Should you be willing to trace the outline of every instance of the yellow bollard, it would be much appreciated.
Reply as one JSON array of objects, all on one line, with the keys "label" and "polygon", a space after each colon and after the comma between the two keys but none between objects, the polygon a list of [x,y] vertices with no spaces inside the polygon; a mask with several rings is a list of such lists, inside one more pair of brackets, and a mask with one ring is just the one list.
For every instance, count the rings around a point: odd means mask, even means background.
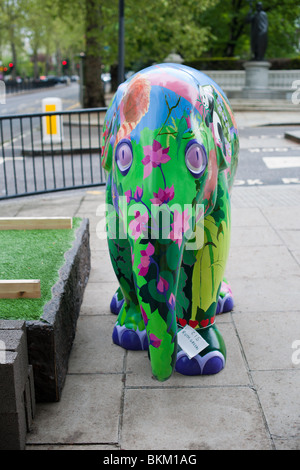
[{"label": "yellow bollard", "polygon": [[[43,127],[43,144],[60,143],[63,141],[63,128],[61,116],[53,114],[54,115],[46,116],[42,117]],[[46,98],[42,100],[42,112],[45,113],[49,112],[62,111],[62,102],[60,98]]]}]

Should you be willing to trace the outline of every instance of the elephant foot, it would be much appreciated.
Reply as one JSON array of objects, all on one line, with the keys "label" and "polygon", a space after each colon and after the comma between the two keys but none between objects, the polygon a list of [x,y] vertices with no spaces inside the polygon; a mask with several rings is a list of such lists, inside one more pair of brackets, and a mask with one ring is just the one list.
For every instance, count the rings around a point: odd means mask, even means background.
[{"label": "elephant foot", "polygon": [[234,302],[232,292],[230,287],[228,283],[224,280],[222,283],[216,311],[216,314],[219,314],[226,313],[232,310],[234,306]]},{"label": "elephant foot", "polygon": [[190,359],[184,350],[179,347],[175,366],[175,370],[179,373],[190,376],[199,375],[211,375],[216,374],[222,370],[225,366],[226,356],[226,347],[222,336],[214,323],[211,327],[196,330],[209,345],[199,354]]},{"label": "elephant foot", "polygon": [[225,359],[222,353],[218,351],[213,351],[208,353],[204,356],[197,355],[191,359],[190,359],[184,351],[180,351],[177,355],[177,358],[175,368],[176,371],[181,374],[190,376],[201,375],[210,375],[215,374],[221,371],[225,366]]},{"label": "elephant foot", "polygon": [[217,316],[219,314],[226,313],[232,310],[234,306],[234,304],[233,297],[229,294],[227,294],[223,297],[219,296],[216,312]]},{"label": "elephant foot", "polygon": [[118,315],[124,303],[124,298],[118,299],[118,290],[113,296],[110,305],[110,310],[112,314]]},{"label": "elephant foot", "polygon": [[128,329],[125,325],[121,326],[117,324],[114,327],[112,335],[112,339],[115,344],[122,347],[127,350],[148,350],[148,343],[146,330],[136,330]]}]

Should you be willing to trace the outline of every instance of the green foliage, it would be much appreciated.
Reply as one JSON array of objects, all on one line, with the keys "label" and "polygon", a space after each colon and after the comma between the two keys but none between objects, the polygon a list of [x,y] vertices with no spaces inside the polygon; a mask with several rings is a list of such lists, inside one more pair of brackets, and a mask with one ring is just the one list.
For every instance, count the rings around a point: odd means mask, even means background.
[{"label": "green foliage", "polygon": [[[203,0],[199,3],[192,0],[154,0],[150,2],[146,0],[124,0],[125,10],[125,64],[127,68],[138,70],[153,63],[162,61],[172,52],[179,53],[187,64],[202,57],[239,57],[244,60],[250,57],[250,26],[245,20],[249,11],[249,0]],[[78,53],[85,51],[88,57],[96,55],[99,61],[89,67],[110,66],[118,63],[118,37],[119,9],[118,0],[44,0],[41,4],[40,0],[0,0],[0,59],[10,51],[10,60],[15,63],[15,74],[34,73],[34,66],[30,67],[26,56],[32,56],[36,74],[38,71],[38,53],[42,52],[46,58],[54,54],[59,65],[62,58],[67,57],[74,63],[78,61]],[[292,0],[264,0],[263,6],[269,17],[269,41],[266,55],[268,59],[275,57],[291,57],[299,53],[300,5]],[[223,68],[237,68],[235,63],[225,62]],[[216,68],[207,63],[207,68]],[[51,72],[61,73],[60,69]]]},{"label": "green foliage", "polygon": [[[250,10],[249,0],[218,0],[217,5],[207,9],[201,17],[201,24],[210,24],[214,37],[207,51],[207,55],[214,57],[231,57],[238,56],[244,59],[249,59],[250,53],[250,24],[245,21]],[[267,53],[267,58],[276,57],[284,57],[290,55],[295,55],[299,49],[299,41],[300,37],[299,30],[300,8],[299,2],[291,0],[266,0],[262,2],[263,8],[267,13],[269,22],[269,37]],[[252,2],[254,11],[256,3]]]},{"label": "green foliage", "polygon": [[140,1],[138,8],[135,0],[127,0],[125,11],[126,16],[125,29],[128,32],[125,45],[129,61],[136,61],[144,63],[156,61],[159,62],[165,59],[170,53],[175,52],[179,53],[185,60],[191,60],[197,57],[207,49],[211,37],[209,25],[200,25],[200,17],[207,7],[217,4],[216,0],[202,0],[200,3],[193,0],[178,1],[170,0],[155,0],[151,2],[144,0]]}]

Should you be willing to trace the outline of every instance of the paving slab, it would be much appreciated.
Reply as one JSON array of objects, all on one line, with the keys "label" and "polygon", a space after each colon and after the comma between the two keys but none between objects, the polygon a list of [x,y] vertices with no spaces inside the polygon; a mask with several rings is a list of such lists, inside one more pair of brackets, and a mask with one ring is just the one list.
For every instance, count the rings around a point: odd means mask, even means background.
[{"label": "paving slab", "polygon": [[67,378],[60,403],[42,404],[37,405],[36,418],[33,423],[32,431],[28,433],[27,444],[103,444],[118,444],[119,415],[122,393],[122,374],[69,374]]},{"label": "paving slab", "polygon": [[90,283],[97,282],[113,282],[116,280],[116,276],[112,267],[112,266],[109,254],[107,249],[107,251],[96,251],[91,259],[91,270],[89,280]]},{"label": "paving slab", "polygon": [[245,249],[248,247],[255,247],[258,245],[261,247],[265,246],[266,247],[270,245],[274,246],[283,245],[283,241],[273,228],[269,226],[250,226],[246,227],[234,227],[234,230],[232,230],[231,239],[231,248],[233,251],[237,247],[244,247]]},{"label": "paving slab", "polygon": [[104,316],[90,316],[86,315],[79,318],[77,326],[77,330],[69,363],[69,374],[87,373],[92,374],[123,373],[125,350],[114,345],[112,341],[112,332],[115,321],[114,315]]},{"label": "paving slab", "polygon": [[253,372],[254,382],[260,402],[264,410],[267,424],[271,434],[274,438],[275,445],[277,449],[300,449],[300,413],[299,400],[300,378],[300,370],[298,365],[298,370],[285,370],[257,371]]},{"label": "paving slab", "polygon": [[298,371],[300,380],[300,369],[299,364],[293,364],[293,350],[292,346],[295,341],[299,339],[299,350],[300,348],[300,332],[298,328],[300,311],[281,311],[264,312],[263,310],[258,314],[242,312],[232,314],[238,335],[242,344],[245,357],[251,371],[260,370],[285,370],[294,369]]},{"label": "paving slab", "polygon": [[254,246],[248,246],[246,250],[244,246],[235,246],[231,252],[228,259],[227,270],[230,274],[230,279],[238,277],[239,279],[244,278],[251,280],[259,278],[273,277],[278,280],[290,276],[300,276],[300,269],[299,265],[291,254],[287,247],[282,245],[274,246],[263,246],[258,245]]},{"label": "paving slab", "polygon": [[127,389],[125,393],[121,443],[122,449],[181,450],[220,450],[224,449],[239,450],[271,450],[271,443],[255,393],[250,387],[220,388]]},{"label": "paving slab", "polygon": [[90,282],[86,287],[82,305],[81,306],[81,315],[108,315],[115,319],[118,317],[112,315],[110,311],[110,304],[112,297],[118,288],[119,285],[116,278],[114,281],[102,282]]},{"label": "paving slab", "polygon": [[[261,315],[262,312],[284,311],[294,311],[299,308],[300,302],[300,288],[299,290],[300,279],[299,275],[286,278],[279,278],[275,273],[273,277],[270,272],[266,272],[265,277],[256,278],[242,277],[235,277],[233,272],[229,270],[227,276],[230,281],[231,287],[233,291],[236,306],[234,312],[240,313],[245,312],[251,312],[254,318],[257,314]],[[244,271],[241,266],[241,273]]]},{"label": "paving slab", "polygon": [[231,219],[232,229],[232,235],[233,235],[236,227],[246,227],[244,228],[253,227],[258,227],[260,226],[265,227],[269,225],[269,224],[265,217],[263,213],[259,208],[255,207],[248,208],[248,206],[246,211],[245,208],[238,208],[233,204],[231,212],[232,221]]},{"label": "paving slab", "polygon": [[300,206],[293,205],[288,207],[279,207],[269,208],[264,211],[265,216],[270,224],[271,225],[278,230],[300,230]]}]

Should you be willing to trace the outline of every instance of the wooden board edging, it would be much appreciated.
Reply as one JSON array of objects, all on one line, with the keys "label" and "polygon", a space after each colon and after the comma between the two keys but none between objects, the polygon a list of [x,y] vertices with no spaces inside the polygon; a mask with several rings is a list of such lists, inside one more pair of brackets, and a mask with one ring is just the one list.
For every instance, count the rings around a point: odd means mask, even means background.
[{"label": "wooden board edging", "polygon": [[29,298],[40,298],[41,296],[40,280],[33,280],[0,280],[0,299],[8,299]]},{"label": "wooden board edging", "polygon": [[0,230],[22,230],[45,229],[72,229],[72,217],[10,217],[4,218],[0,217]]}]

